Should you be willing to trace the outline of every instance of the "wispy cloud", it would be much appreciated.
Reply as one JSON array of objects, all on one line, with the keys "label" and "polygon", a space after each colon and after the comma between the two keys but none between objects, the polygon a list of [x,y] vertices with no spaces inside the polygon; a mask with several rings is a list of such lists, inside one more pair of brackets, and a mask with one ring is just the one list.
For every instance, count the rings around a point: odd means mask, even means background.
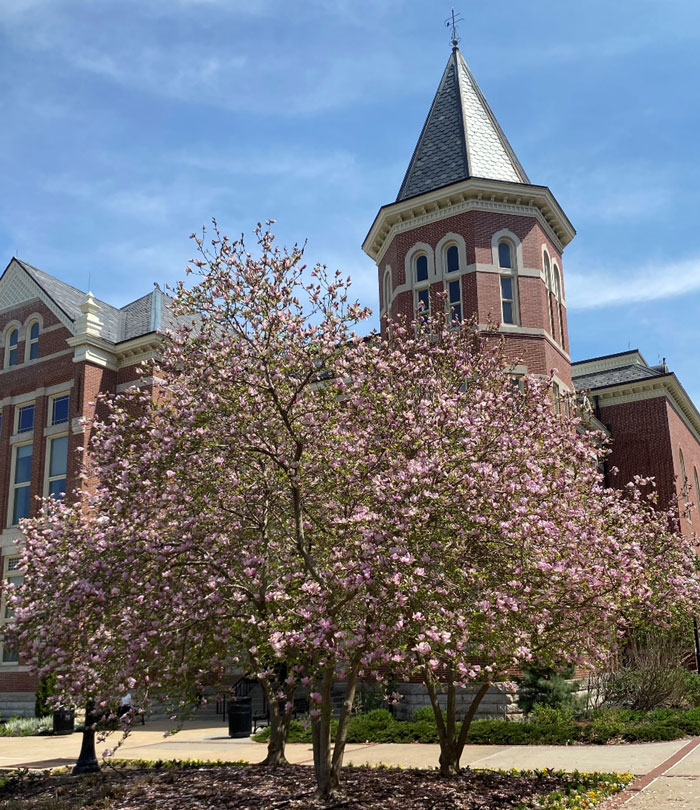
[{"label": "wispy cloud", "polygon": [[648,265],[641,269],[618,266],[614,270],[598,268],[589,271],[567,268],[567,304],[569,309],[581,310],[611,307],[638,302],[647,302],[677,297],[681,295],[700,292],[700,255],[668,264],[660,264]]}]

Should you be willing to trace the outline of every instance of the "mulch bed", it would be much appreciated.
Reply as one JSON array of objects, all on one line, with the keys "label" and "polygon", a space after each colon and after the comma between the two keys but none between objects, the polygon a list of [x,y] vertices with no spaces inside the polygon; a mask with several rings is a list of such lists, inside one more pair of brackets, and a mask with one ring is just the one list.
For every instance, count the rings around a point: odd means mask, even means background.
[{"label": "mulch bed", "polygon": [[326,804],[313,799],[314,782],[312,768],[292,765],[274,769],[261,766],[233,765],[182,769],[166,768],[105,768],[101,773],[74,777],[68,774],[28,773],[13,778],[0,792],[0,805],[7,810],[74,810],[98,808],[113,810],[142,810],[147,807],[162,810],[209,810],[223,808],[234,810],[328,810],[344,808],[351,810],[465,810],[513,808],[525,800],[557,790],[564,785],[564,778],[554,773],[545,773],[532,778],[466,770],[456,779],[442,779],[435,771],[413,770],[346,768],[343,775],[344,798]]}]

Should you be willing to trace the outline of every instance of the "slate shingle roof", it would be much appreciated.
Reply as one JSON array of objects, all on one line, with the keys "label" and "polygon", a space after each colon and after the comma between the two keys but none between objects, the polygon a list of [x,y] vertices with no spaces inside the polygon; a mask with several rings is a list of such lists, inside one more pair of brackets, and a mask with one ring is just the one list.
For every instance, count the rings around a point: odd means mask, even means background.
[{"label": "slate shingle roof", "polygon": [[[176,327],[176,321],[169,308],[170,297],[157,287],[150,293],[126,305],[120,309],[100,300],[95,300],[100,308],[99,317],[103,324],[102,337],[113,343],[117,343],[159,330],[164,331]],[[21,260],[15,259],[22,267],[71,320],[76,321],[82,314],[80,307],[87,294]]]},{"label": "slate shingle roof", "polygon": [[583,375],[576,375],[574,370],[573,382],[576,390],[590,390],[662,376],[666,376],[668,372],[652,367],[644,366],[639,363],[635,363]]},{"label": "slate shingle roof", "polygon": [[472,177],[530,184],[529,180],[459,50],[455,47],[451,54],[398,195],[397,202]]}]

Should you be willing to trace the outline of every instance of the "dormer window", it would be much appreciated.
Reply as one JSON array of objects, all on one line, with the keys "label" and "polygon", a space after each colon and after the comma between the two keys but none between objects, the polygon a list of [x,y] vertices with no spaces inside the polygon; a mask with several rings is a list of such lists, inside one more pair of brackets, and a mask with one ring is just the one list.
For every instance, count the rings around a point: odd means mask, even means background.
[{"label": "dormer window", "polygon": [[450,273],[459,271],[459,253],[457,245],[450,245],[447,249],[445,256],[446,258],[447,272]]},{"label": "dormer window", "polygon": [[498,245],[498,254],[500,274],[501,320],[502,324],[518,324],[518,319],[516,271],[513,260],[513,253],[511,243],[505,240],[501,240]]},{"label": "dormer window", "polygon": [[6,359],[5,366],[9,368],[18,364],[18,354],[19,330],[15,328],[10,331],[8,338],[8,341],[6,349]]},{"label": "dormer window", "polygon": [[26,360],[33,360],[38,358],[38,348],[40,327],[39,322],[34,321],[29,328],[27,348],[26,349],[27,355]]},{"label": "dormer window", "polygon": [[428,260],[426,254],[420,254],[415,261],[415,275],[416,283],[419,283],[428,281]]}]

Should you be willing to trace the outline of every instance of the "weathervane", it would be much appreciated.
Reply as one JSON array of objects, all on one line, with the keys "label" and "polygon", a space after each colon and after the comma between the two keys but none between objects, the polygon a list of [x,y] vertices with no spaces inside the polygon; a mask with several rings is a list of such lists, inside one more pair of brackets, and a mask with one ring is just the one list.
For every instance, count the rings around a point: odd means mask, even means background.
[{"label": "weathervane", "polygon": [[464,21],[460,14],[455,15],[454,7],[451,11],[451,16],[445,20],[445,26],[452,29],[452,43],[453,49],[457,49],[459,42],[459,38],[457,34],[457,24]]}]

